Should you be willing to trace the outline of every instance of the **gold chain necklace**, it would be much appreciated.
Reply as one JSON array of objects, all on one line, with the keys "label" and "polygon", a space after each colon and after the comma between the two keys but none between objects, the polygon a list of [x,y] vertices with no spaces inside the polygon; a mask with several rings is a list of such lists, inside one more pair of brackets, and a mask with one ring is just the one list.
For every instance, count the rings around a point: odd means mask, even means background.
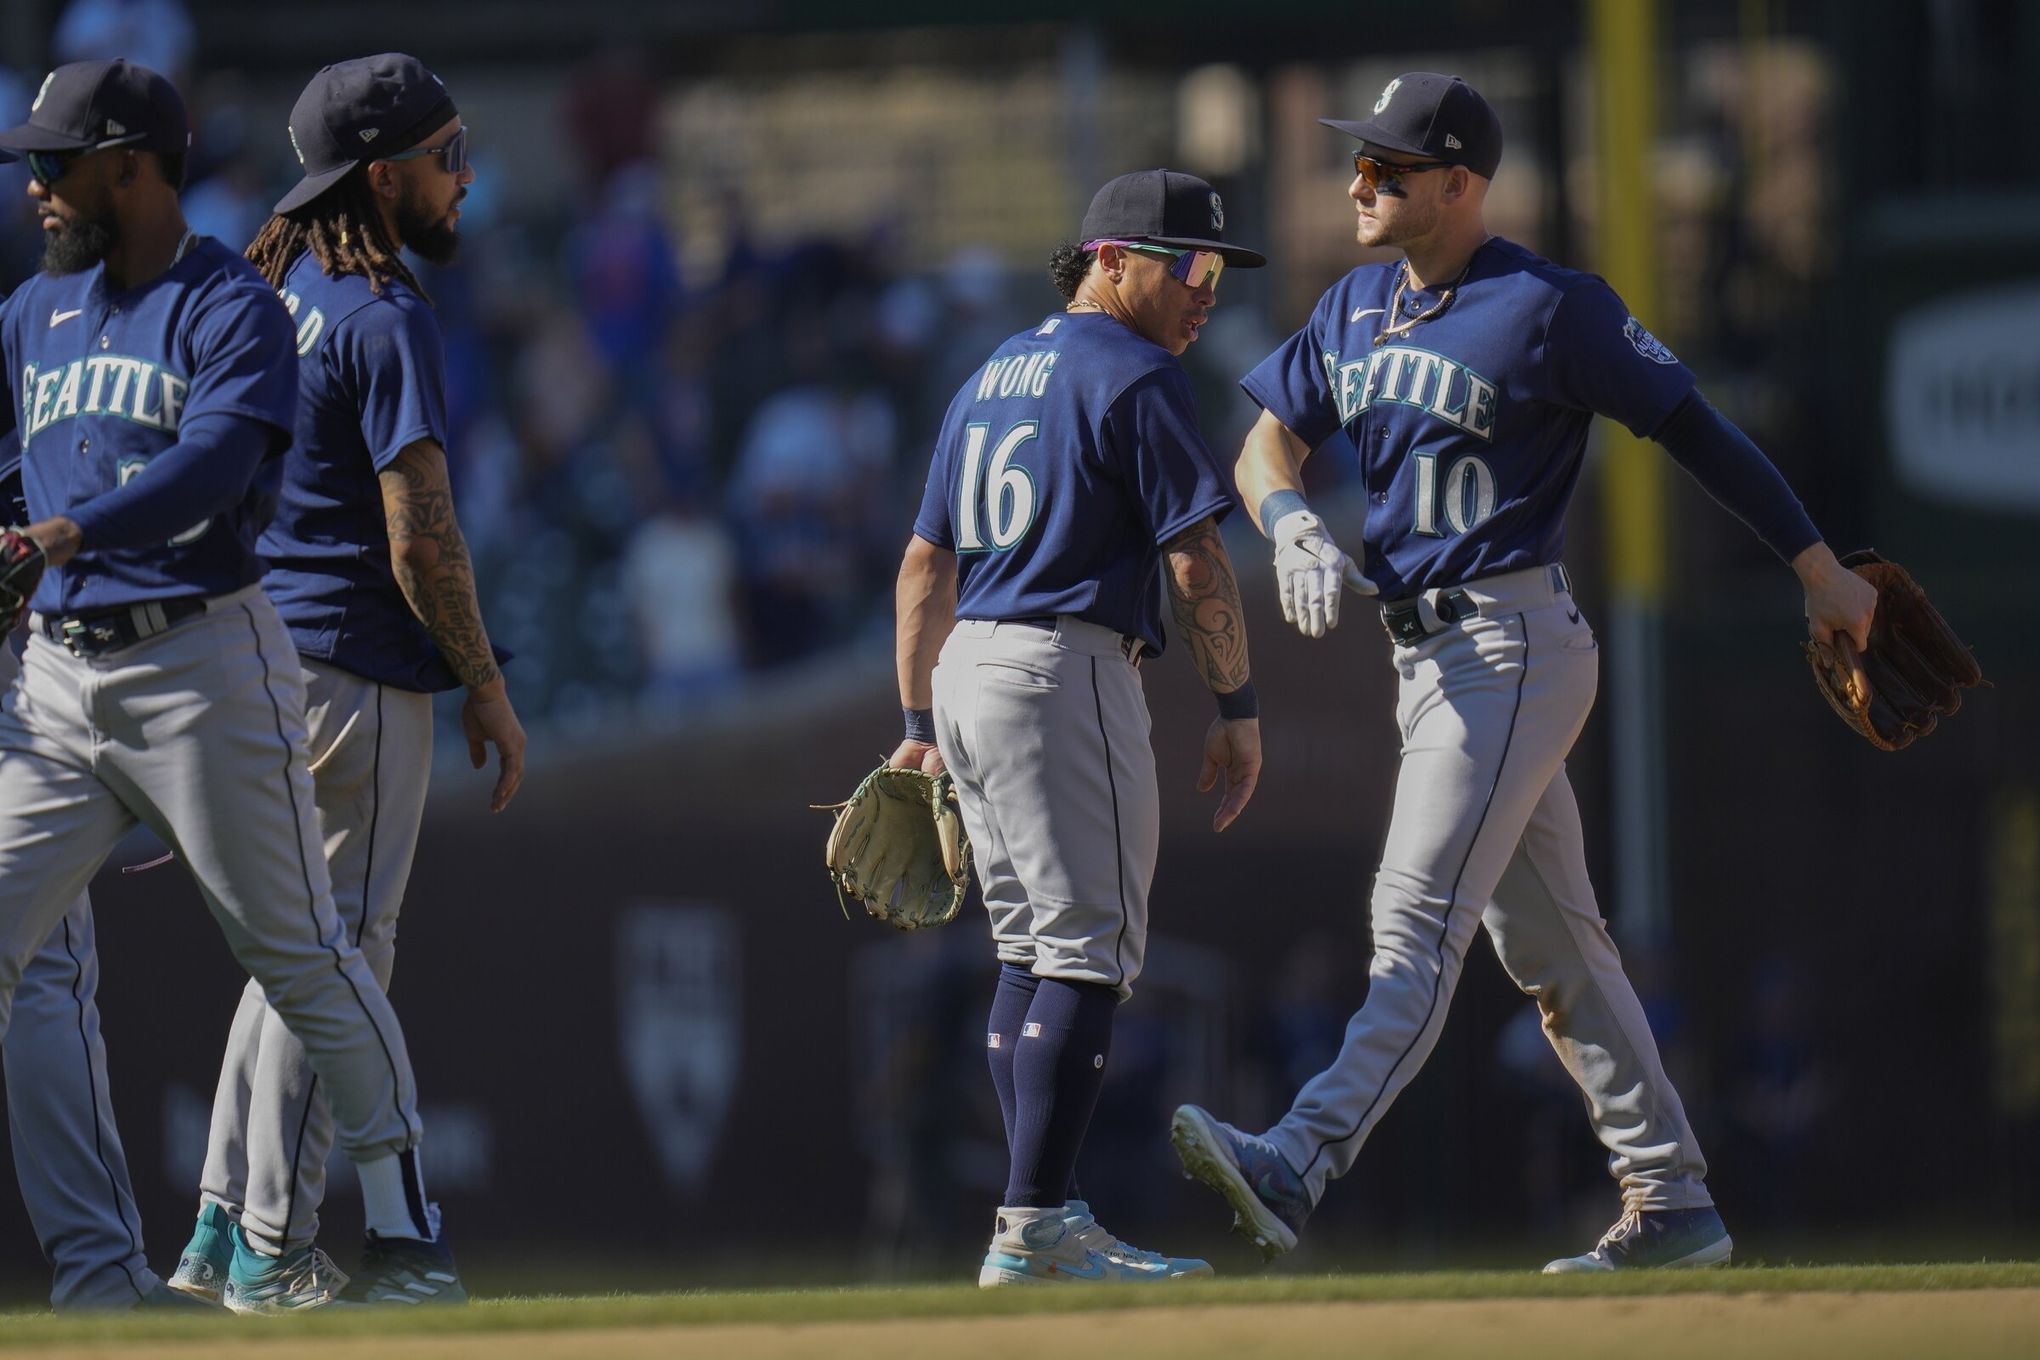
[{"label": "gold chain necklace", "polygon": [[[1438,303],[1405,320],[1391,321],[1372,341],[1373,346],[1380,346],[1393,336],[1407,332],[1419,324],[1443,315],[1455,300],[1459,288],[1468,277],[1475,257],[1479,254],[1477,248],[1459,274],[1442,292]],[[1406,288],[1412,276],[1407,257],[1403,262],[1388,313],[1392,317],[1400,317]]]}]

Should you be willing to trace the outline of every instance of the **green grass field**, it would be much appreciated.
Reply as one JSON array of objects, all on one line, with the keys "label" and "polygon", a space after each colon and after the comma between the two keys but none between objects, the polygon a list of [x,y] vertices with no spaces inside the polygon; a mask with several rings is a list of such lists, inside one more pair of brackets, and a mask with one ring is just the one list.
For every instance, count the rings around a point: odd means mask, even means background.
[{"label": "green grass field", "polygon": [[64,1357],[236,1354],[282,1357],[651,1356],[945,1356],[1036,1351],[1087,1337],[1081,1348],[1124,1360],[1151,1356],[1552,1356],[1635,1355],[1642,1335],[1653,1357],[1714,1355],[2029,1356],[2040,1353],[2040,1262],[1819,1267],[1757,1266],[1707,1272],[1549,1278],[1525,1272],[1275,1276],[1142,1288],[980,1292],[970,1285],[496,1299],[436,1312],[316,1314],[282,1320],[175,1314],[63,1317],[27,1312],[0,1313],[0,1349]]}]

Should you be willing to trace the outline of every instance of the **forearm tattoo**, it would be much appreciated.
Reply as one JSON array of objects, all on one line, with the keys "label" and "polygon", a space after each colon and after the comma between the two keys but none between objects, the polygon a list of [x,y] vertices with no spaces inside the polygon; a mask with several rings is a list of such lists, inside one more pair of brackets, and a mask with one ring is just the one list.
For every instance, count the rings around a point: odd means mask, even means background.
[{"label": "forearm tattoo", "polygon": [[414,445],[406,449],[381,475],[395,578],[406,599],[462,684],[472,688],[492,683],[500,675],[480,612],[469,552],[457,520],[443,459],[435,445]]},{"label": "forearm tattoo", "polygon": [[1206,686],[1216,693],[1229,693],[1246,684],[1250,675],[1246,630],[1237,579],[1215,522],[1206,518],[1165,544],[1169,596],[1176,625]]}]

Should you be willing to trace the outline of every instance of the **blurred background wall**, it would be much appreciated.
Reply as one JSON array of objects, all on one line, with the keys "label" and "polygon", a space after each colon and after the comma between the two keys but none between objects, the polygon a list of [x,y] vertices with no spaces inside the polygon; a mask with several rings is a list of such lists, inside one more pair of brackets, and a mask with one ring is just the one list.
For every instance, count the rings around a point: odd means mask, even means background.
[{"label": "blurred background wall", "polygon": [[[1784,470],[1837,550],[1872,544],[1921,576],[1997,682],[1925,744],[1878,755],[1828,717],[1797,658],[1801,603],[1790,572],[1676,472],[1659,544],[1668,570],[1648,668],[1611,675],[1573,762],[1597,883],[1714,1167],[1711,1181],[1746,1257],[2032,1253],[2040,1237],[2040,747],[2032,542],[2040,512],[2040,9],[2011,0],[1654,3],[1640,111],[1599,90],[1588,6],[1564,1],[1003,7],[502,0],[283,8],[254,0],[6,0],[0,11],[0,114],[18,119],[50,64],[124,54],[176,77],[198,128],[186,213],[198,229],[244,245],[294,172],[283,128],[298,89],[325,62],[401,47],[439,71],[462,107],[477,169],[458,267],[421,271],[448,335],[457,497],[534,756],[525,792],[496,819],[441,706],[441,754],[393,985],[426,1095],[427,1164],[477,1286],[963,1276],[1004,1178],[997,1114],[979,1049],[993,973],[979,917],[920,938],[841,918],[818,862],[829,802],[895,742],[889,586],[947,399],[997,342],[1058,306],[1044,263],[1105,177],[1161,163],[1203,174],[1226,194],[1229,230],[1274,263],[1226,277],[1214,320],[1187,358],[1212,446],[1235,449],[1253,413],[1233,385],[1351,265],[1348,143],[1314,119],[1355,114],[1400,70],[1460,72],[1497,105],[1509,147],[1489,205],[1495,230],[1658,300],[1647,320]],[[1329,1057],[1365,986],[1365,908],[1395,760],[1387,644],[1363,609],[1322,645],[1284,631],[1256,539],[1237,525],[1269,757],[1262,792],[1223,839],[1190,786],[1208,700],[1174,655],[1145,670],[1166,799],[1151,968],[1122,1025],[1081,1185],[1119,1233],[1245,1269],[1217,1203],[1175,1179],[1166,1112],[1193,1097],[1256,1129]],[[1436,1056],[1314,1219],[1303,1268],[1535,1262],[1589,1242],[1617,1209],[1575,1094],[1483,943]],[[156,1262],[167,1266],[188,1228],[213,1078],[240,979],[182,872],[115,873],[154,852],[137,840],[97,882],[113,1082]],[[1578,594],[1616,650],[1629,616],[1614,608],[1597,456],[1569,527]],[[0,288],[34,270],[40,246],[20,167],[0,167]],[[0,1292],[33,1299],[46,1285],[26,1219],[0,1206]],[[1608,206],[1651,222],[1649,279],[1622,278],[1604,260]],[[1605,181],[1602,131],[1648,115],[1645,172]],[[1307,465],[1314,497],[1336,519],[1355,468],[1337,439]],[[359,1226],[344,1176],[328,1205],[333,1242]],[[1611,712],[1657,715],[1617,740]]]}]

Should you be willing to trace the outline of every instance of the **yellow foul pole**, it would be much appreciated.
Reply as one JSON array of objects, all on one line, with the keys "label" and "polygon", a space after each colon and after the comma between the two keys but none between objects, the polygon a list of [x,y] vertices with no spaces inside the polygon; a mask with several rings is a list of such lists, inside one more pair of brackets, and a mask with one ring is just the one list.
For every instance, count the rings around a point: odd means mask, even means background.
[{"label": "yellow foul pole", "polygon": [[[1616,909],[1610,916],[1626,947],[1659,951],[1670,943],[1671,894],[1662,607],[1668,575],[1666,456],[1611,421],[1600,421],[1603,529],[1611,594],[1607,651]],[[1596,175],[1596,268],[1625,298],[1632,314],[1650,328],[1659,312],[1654,180],[1658,97],[1657,22],[1660,0],[1587,0],[1594,83],[1592,97]]]},{"label": "yellow foul pole", "polygon": [[[1589,0],[1596,164],[1596,271],[1608,279],[1647,328],[1659,317],[1653,148],[1657,129],[1657,0]],[[1655,607],[1661,600],[1667,574],[1665,469],[1663,455],[1613,422],[1603,422],[1603,513],[1612,586],[1628,603]]]}]

